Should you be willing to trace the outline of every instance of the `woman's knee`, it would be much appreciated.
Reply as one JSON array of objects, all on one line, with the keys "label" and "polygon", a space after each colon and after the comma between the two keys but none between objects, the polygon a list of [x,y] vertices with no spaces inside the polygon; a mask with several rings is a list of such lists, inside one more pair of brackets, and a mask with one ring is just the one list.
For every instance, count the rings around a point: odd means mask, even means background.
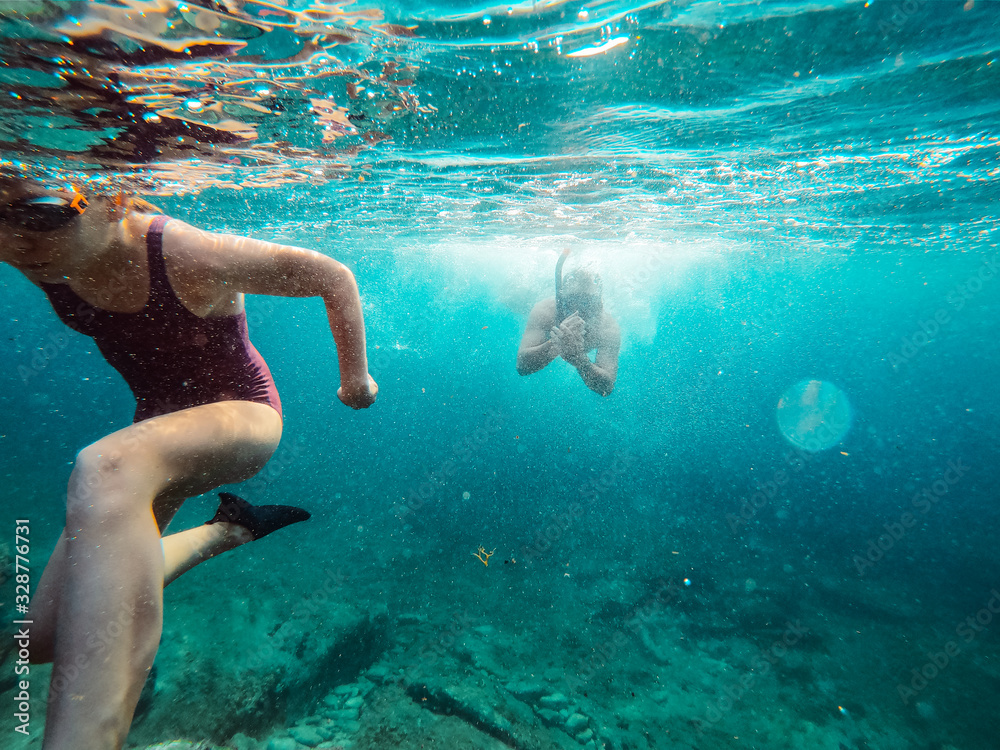
[{"label": "woman's knee", "polygon": [[131,512],[148,512],[149,505],[143,499],[150,500],[155,492],[153,488],[147,487],[149,472],[141,470],[142,453],[134,449],[128,450],[113,436],[98,441],[83,449],[78,454],[69,481],[67,508],[67,520],[70,527],[79,527],[88,520],[103,522],[125,517]]}]

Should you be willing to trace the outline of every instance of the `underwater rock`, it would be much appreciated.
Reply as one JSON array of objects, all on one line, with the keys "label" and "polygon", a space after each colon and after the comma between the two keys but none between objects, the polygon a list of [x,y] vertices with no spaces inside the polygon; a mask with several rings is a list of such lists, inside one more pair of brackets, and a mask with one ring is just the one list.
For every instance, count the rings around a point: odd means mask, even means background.
[{"label": "underwater rock", "polygon": [[541,696],[546,694],[548,689],[544,684],[536,682],[520,681],[513,681],[506,684],[505,688],[511,693],[522,700],[529,702],[536,702]]},{"label": "underwater rock", "polygon": [[295,740],[290,737],[276,737],[269,740],[266,750],[297,750],[297,744]]},{"label": "underwater rock", "polygon": [[319,731],[314,726],[304,725],[298,725],[290,729],[289,733],[294,740],[299,743],[308,747],[315,747],[321,743],[325,739]]},{"label": "underwater rock", "polygon": [[556,727],[562,725],[563,719],[560,713],[551,709],[541,708],[536,712],[546,725]]},{"label": "underwater rock", "polygon": [[361,725],[359,721],[355,719],[356,720],[348,720],[338,724],[338,730],[347,734],[355,734],[360,731]]},{"label": "underwater rock", "polygon": [[226,743],[233,750],[258,750],[262,746],[256,740],[241,733],[237,733]]},{"label": "underwater rock", "polygon": [[367,680],[363,682],[344,684],[337,687],[323,699],[324,709],[323,714],[328,720],[340,725],[349,722],[356,722],[365,703],[365,695],[375,686]]},{"label": "underwater rock", "polygon": [[361,696],[357,695],[350,698],[344,703],[344,708],[359,708],[364,704],[364,700]]},{"label": "underwater rock", "polygon": [[360,712],[356,709],[336,709],[327,712],[327,717],[337,723],[356,720]]},{"label": "underwater rock", "polygon": [[422,707],[439,714],[455,716],[465,721],[478,730],[517,750],[566,750],[579,747],[563,732],[560,719],[558,732],[544,729],[532,708],[489,681],[484,682],[477,676],[467,676],[463,679],[450,678],[447,682],[441,677],[410,684],[406,691],[413,701]]},{"label": "underwater rock", "polygon": [[585,727],[588,725],[588,718],[578,713],[573,713],[566,721],[565,726],[569,733],[575,735]]},{"label": "underwater rock", "polygon": [[593,737],[594,734],[591,728],[587,728],[579,733],[575,735],[575,740],[581,744],[585,744],[590,741]]},{"label": "underwater rock", "polygon": [[542,696],[539,701],[541,706],[547,708],[557,710],[564,708],[568,705],[569,702],[565,695],[559,692],[548,695]]},{"label": "underwater rock", "polygon": [[[129,736],[130,743],[141,744],[165,736],[206,736],[219,743],[240,732],[261,737],[288,723],[288,712],[298,713],[315,705],[336,686],[353,679],[381,657],[387,646],[389,621],[385,611],[369,612],[341,605],[276,623],[267,617],[220,617],[218,627],[206,627],[204,632],[185,631],[182,617],[173,618],[175,625],[166,631],[157,660],[159,677],[149,710],[136,722]],[[346,699],[360,692],[360,686],[353,682]]]},{"label": "underwater rock", "polygon": [[512,747],[520,746],[514,735],[514,729],[510,721],[496,712],[490,704],[478,692],[442,684],[434,684],[429,681],[422,685],[411,685],[407,692],[414,699],[426,703],[429,709],[438,713],[452,714],[460,717],[481,731]]}]

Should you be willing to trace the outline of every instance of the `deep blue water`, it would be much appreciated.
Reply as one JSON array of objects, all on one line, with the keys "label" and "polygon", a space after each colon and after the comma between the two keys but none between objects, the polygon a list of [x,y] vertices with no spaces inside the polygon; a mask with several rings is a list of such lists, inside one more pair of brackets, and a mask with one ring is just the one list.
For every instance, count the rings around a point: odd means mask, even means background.
[{"label": "deep blue water", "polygon": [[[723,579],[791,578],[808,587],[821,580],[891,591],[922,612],[911,650],[867,678],[873,700],[886,712],[900,711],[895,685],[924,660],[932,636],[980,609],[1000,585],[996,373],[1000,360],[1000,258],[997,210],[1000,138],[1000,2],[709,3],[696,0],[629,11],[625,3],[566,3],[524,14],[457,3],[383,4],[387,22],[417,26],[416,38],[350,45],[350,55],[366,64],[397,58],[416,66],[410,92],[437,110],[398,116],[381,125],[391,138],[349,156],[333,179],[237,191],[165,178],[154,200],[168,212],[207,229],[243,233],[327,252],[354,269],[364,300],[371,372],[381,387],[377,405],[357,414],[336,402],[336,357],[318,300],[248,299],[251,335],[274,372],[286,411],[286,435],[270,467],[239,489],[249,497],[302,503],[340,536],[324,554],[383,548],[394,563],[377,575],[406,579],[409,596],[442,606],[441,581],[465,576],[471,551],[482,543],[526,564],[524,589],[545,589],[564,566],[605,568],[612,579],[685,574],[707,599]],[[30,512],[40,545],[56,539],[63,489],[76,449],[129,421],[132,409],[127,388],[85,339],[61,328],[40,293],[6,267],[0,269],[0,404],[1,518]],[[607,308],[621,323],[623,337],[617,388],[608,399],[590,393],[564,362],[524,379],[513,368],[517,343],[532,303],[551,294],[552,268],[563,247],[603,275]],[[922,747],[997,747],[987,718],[1000,694],[998,625],[978,637],[974,668],[927,688],[939,718],[932,728],[911,717]],[[805,378],[836,383],[853,406],[851,430],[833,448],[798,455],[777,427],[776,408],[784,389]],[[16,142],[0,122],[4,159],[37,163],[39,170],[80,167]],[[318,143],[311,119],[302,116],[283,133],[280,117],[260,128],[307,149]],[[908,511],[918,521],[869,566],[857,560]],[[913,499],[941,480],[950,464],[966,467],[924,513]],[[606,54],[571,59],[566,53],[621,35],[629,40]],[[274,34],[252,44],[285,56],[299,41]],[[583,30],[581,11],[611,17],[610,30]],[[195,523],[212,511],[210,499],[200,499],[178,519]],[[156,187],[156,172],[138,166],[119,170]],[[293,557],[295,546],[286,538],[272,548]],[[284,560],[307,581],[311,566]],[[560,521],[578,503],[579,519]]]}]

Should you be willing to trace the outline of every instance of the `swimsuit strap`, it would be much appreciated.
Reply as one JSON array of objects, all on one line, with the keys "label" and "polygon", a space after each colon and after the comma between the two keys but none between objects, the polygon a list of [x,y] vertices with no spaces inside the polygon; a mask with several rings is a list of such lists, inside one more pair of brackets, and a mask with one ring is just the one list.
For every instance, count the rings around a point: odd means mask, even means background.
[{"label": "swimsuit strap", "polygon": [[163,254],[163,229],[169,218],[165,216],[157,216],[151,222],[148,228],[146,237],[147,243],[147,257],[149,280],[149,305],[156,301],[161,306],[169,300],[181,304],[170,284]]}]

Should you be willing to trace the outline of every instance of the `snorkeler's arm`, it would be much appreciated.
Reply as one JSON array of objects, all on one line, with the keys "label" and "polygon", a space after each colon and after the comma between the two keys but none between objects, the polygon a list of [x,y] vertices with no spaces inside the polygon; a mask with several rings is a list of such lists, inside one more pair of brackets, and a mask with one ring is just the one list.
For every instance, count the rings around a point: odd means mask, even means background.
[{"label": "snorkeler's arm", "polygon": [[324,255],[310,250],[255,240],[244,237],[209,233],[184,225],[173,230],[183,232],[184,245],[202,252],[185,254],[190,259],[199,254],[197,263],[218,286],[223,296],[231,298],[233,292],[291,297],[322,297],[325,303],[330,329],[336,342],[341,385],[336,393],[342,402],[355,409],[366,408],[375,401],[378,388],[368,372],[364,319],[357,285],[353,274],[346,266]]},{"label": "snorkeler's arm", "polygon": [[517,370],[520,375],[527,375],[539,371],[553,361],[560,353],[557,341],[549,337],[549,332],[552,325],[555,313],[554,300],[543,300],[535,305],[531,312],[517,352]]},{"label": "snorkeler's arm", "polygon": [[620,344],[620,330],[618,325],[610,315],[605,314],[603,326],[594,363],[588,357],[584,357],[580,362],[574,364],[588,388],[602,396],[608,396],[612,391],[616,382]]}]

